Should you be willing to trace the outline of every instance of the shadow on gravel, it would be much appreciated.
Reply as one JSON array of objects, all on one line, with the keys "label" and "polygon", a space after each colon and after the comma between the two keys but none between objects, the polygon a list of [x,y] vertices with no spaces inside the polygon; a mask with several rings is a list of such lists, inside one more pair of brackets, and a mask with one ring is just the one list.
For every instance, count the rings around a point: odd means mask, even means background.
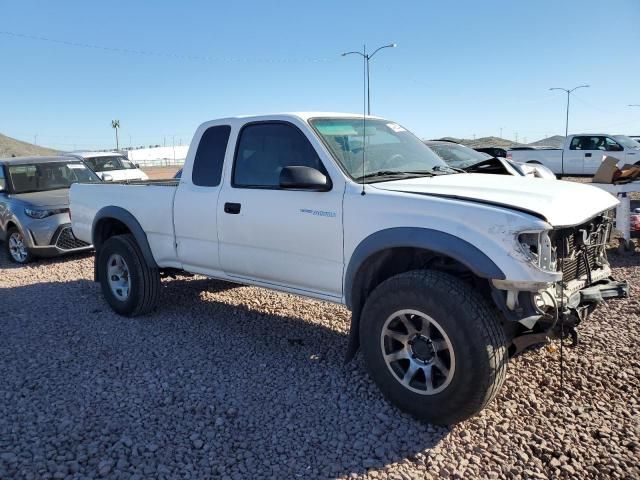
[{"label": "shadow on gravel", "polygon": [[636,250],[635,252],[629,252],[619,253],[617,248],[611,248],[607,250],[607,257],[612,267],[633,267],[640,266],[640,250]]},{"label": "shadow on gravel", "polygon": [[[64,466],[76,461],[80,472],[95,477],[101,464],[106,472],[172,477],[187,470],[201,478],[229,475],[279,477],[328,478],[362,473],[407,459],[429,465],[428,449],[438,444],[450,430],[423,424],[391,407],[366,375],[359,359],[345,366],[343,360],[346,347],[345,312],[332,305],[288,297],[260,295],[261,300],[241,292],[230,292],[234,284],[210,280],[187,279],[164,282],[159,310],[150,315],[132,320],[115,315],[103,300],[98,285],[90,281],[54,282],[0,290],[3,313],[0,350],[8,353],[0,357],[5,378],[0,399],[0,431],[10,432],[0,449],[14,448],[19,459],[27,459],[21,468],[8,466],[7,472],[42,472],[53,467],[47,453],[53,448]],[[327,312],[341,312],[342,318],[327,316]]]},{"label": "shadow on gravel", "polygon": [[33,266],[41,266],[54,265],[74,260],[90,257],[94,255],[94,251],[87,251],[69,254],[55,257],[43,258],[36,258],[31,262],[25,265],[16,264],[16,263],[9,260],[5,251],[4,243],[0,240],[0,269],[18,269]]}]

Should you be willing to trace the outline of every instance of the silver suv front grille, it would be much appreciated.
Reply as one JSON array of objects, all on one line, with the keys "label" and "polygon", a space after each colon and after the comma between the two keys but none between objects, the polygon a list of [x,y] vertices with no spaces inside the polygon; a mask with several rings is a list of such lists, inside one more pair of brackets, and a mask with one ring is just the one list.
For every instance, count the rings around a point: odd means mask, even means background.
[{"label": "silver suv front grille", "polygon": [[57,237],[55,241],[55,246],[61,250],[66,251],[88,247],[90,245],[83,241],[76,238],[73,233],[71,227],[63,227],[59,232]]}]

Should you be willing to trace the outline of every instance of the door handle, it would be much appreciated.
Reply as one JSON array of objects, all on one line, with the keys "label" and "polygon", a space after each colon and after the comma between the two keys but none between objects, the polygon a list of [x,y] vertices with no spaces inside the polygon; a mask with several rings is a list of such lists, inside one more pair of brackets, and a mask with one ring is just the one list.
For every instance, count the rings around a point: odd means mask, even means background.
[{"label": "door handle", "polygon": [[239,203],[228,203],[228,202],[224,204],[224,212],[230,214],[239,214],[241,210],[241,204]]},{"label": "door handle", "polygon": [[593,155],[590,153],[585,153],[585,157],[590,157]]}]

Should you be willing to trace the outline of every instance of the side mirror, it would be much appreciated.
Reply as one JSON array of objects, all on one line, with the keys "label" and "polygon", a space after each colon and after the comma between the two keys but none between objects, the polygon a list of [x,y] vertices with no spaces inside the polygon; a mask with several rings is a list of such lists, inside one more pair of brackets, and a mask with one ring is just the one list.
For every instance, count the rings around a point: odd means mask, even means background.
[{"label": "side mirror", "polygon": [[611,145],[610,147],[610,151],[623,151],[624,149],[625,148],[620,145]]},{"label": "side mirror", "polygon": [[279,182],[281,188],[286,189],[306,190],[315,191],[327,191],[331,189],[331,183],[327,176],[316,169],[304,166],[287,166],[281,170]]},{"label": "side mirror", "polygon": [[139,169],[140,168],[140,164],[138,163],[133,164],[135,165],[135,167]]},{"label": "side mirror", "polygon": [[113,180],[113,179],[112,175],[108,174],[103,174],[102,179],[105,182],[112,182]]},{"label": "side mirror", "polygon": [[6,180],[4,178],[0,178],[0,193],[4,192],[6,189]]}]

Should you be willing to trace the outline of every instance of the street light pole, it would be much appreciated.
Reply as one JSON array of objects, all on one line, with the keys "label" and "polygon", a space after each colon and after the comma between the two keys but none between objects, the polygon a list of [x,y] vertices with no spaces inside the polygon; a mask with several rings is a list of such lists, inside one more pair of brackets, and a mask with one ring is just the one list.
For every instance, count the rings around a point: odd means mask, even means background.
[{"label": "street light pole", "polygon": [[570,94],[574,91],[580,88],[588,88],[590,85],[580,85],[571,89],[567,89],[559,87],[553,87],[548,90],[559,90],[563,91],[567,93],[566,119],[565,128],[565,139],[568,135],[569,112],[570,106]]},{"label": "street light pole", "polygon": [[112,123],[112,128],[116,129],[115,130],[116,142],[116,150],[119,150],[118,130],[118,129],[120,126],[120,121],[118,120],[112,120],[111,125]]},{"label": "street light pole", "polygon": [[371,114],[370,101],[370,66],[369,64],[372,57],[379,51],[386,48],[393,48],[397,47],[397,44],[393,43],[391,44],[385,45],[378,48],[371,54],[367,54],[366,49],[366,45],[363,46],[363,52],[355,51],[348,52],[342,53],[342,56],[345,56],[353,54],[360,55],[365,61],[365,67],[367,95],[367,114],[370,115]]}]

